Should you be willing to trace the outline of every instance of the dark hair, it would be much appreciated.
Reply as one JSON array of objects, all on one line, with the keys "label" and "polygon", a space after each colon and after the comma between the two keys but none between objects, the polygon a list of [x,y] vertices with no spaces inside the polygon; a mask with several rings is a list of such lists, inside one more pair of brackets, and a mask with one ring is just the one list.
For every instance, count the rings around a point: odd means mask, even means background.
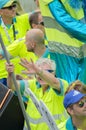
[{"label": "dark hair", "polygon": [[32,12],[29,17],[29,22],[32,29],[32,25],[33,23],[36,24],[38,23],[38,16],[42,13],[39,11],[35,11],[37,12]]}]

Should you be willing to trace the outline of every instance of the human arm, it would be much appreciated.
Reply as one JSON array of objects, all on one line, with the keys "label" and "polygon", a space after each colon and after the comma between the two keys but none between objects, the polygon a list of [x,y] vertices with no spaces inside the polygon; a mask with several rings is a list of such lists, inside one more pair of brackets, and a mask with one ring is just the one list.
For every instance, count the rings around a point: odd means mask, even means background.
[{"label": "human arm", "polygon": [[[16,40],[10,45],[6,47],[7,53],[9,58],[11,59],[19,56],[20,57],[24,57],[26,53],[27,49],[26,51],[26,47],[24,43],[25,42],[25,38],[23,36],[23,38]],[[0,59],[5,58],[5,56],[4,52],[2,48],[0,48]]]},{"label": "human arm", "polygon": [[12,74],[14,71],[14,65],[11,63],[6,63],[6,69],[8,73],[7,82],[7,86],[14,91],[15,89],[13,82],[12,75]]},{"label": "human arm", "polygon": [[[15,40],[13,43],[6,47],[7,53],[10,59],[16,56],[18,56],[19,50],[20,49],[21,51],[20,47],[20,40],[18,39],[19,40]],[[5,55],[3,50],[1,46],[0,49],[0,59],[6,58],[5,57]],[[23,41],[23,37],[22,40],[21,41]]]},{"label": "human arm", "polygon": [[[18,50],[22,50],[20,48],[20,42],[19,44],[18,40],[14,41],[13,43],[6,47],[7,53],[10,59],[14,57],[18,56],[18,55],[20,51]],[[4,52],[2,48],[0,48],[0,59],[6,58],[5,57],[5,56]],[[22,48],[22,43],[21,46]]]},{"label": "human arm", "polygon": [[37,75],[50,86],[54,89],[58,90],[60,93],[60,84],[59,79],[56,78],[54,74],[53,72],[53,74],[47,71],[40,67],[31,60],[31,62],[30,62],[25,59],[21,59],[20,65],[21,65],[27,69],[27,71],[24,71],[26,72],[24,73]]},{"label": "human arm", "polygon": [[16,40],[10,45],[7,47],[7,51],[9,52],[10,57],[12,57],[13,58],[19,56],[20,58],[23,52],[23,50],[22,50],[24,47],[25,46],[24,43],[25,42],[24,37],[23,38]]},{"label": "human arm", "polygon": [[52,14],[57,22],[68,31],[68,33],[79,40],[83,42],[86,42],[86,30],[85,32],[86,28],[86,24],[85,24],[79,20],[78,20],[74,18],[69,14],[68,13],[62,4],[59,0],[54,0],[48,4],[48,6]]},{"label": "human arm", "polygon": [[[16,92],[16,88],[15,88],[12,76],[12,74],[14,71],[14,66],[11,62],[10,64],[6,63],[6,69],[8,73],[7,82],[7,86],[14,91],[15,94]],[[20,75],[16,75],[16,82],[18,86],[18,88],[22,96],[26,95],[25,94],[25,88],[29,87],[28,86],[28,81],[27,80],[23,80],[25,79]]]},{"label": "human arm", "polygon": [[[8,73],[7,82],[7,86],[11,88],[9,89],[13,89],[11,90],[15,91],[15,88],[12,77],[12,73],[14,72],[14,65],[11,63],[6,63],[6,69]],[[18,85],[19,89],[20,87],[20,82],[18,81],[23,79],[21,75],[16,75],[16,81]]]}]

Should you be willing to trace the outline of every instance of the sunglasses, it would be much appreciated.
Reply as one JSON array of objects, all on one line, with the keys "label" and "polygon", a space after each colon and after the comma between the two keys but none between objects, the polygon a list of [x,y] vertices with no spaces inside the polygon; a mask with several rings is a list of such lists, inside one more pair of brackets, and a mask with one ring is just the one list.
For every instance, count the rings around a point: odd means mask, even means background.
[{"label": "sunglasses", "polygon": [[42,21],[43,22],[38,22],[37,24],[44,26],[44,22]]},{"label": "sunglasses", "polygon": [[86,98],[85,100],[80,101],[78,104],[79,107],[82,108],[86,102]]},{"label": "sunglasses", "polygon": [[12,10],[14,8],[16,8],[16,4],[6,7],[1,8],[3,9],[5,9]]},{"label": "sunglasses", "polygon": [[53,70],[45,70],[51,73],[55,71]]}]

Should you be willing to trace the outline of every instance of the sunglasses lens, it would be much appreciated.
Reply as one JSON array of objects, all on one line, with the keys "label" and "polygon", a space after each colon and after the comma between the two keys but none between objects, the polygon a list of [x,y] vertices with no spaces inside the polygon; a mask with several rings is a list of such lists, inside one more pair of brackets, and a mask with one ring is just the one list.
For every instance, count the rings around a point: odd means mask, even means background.
[{"label": "sunglasses lens", "polygon": [[84,106],[84,102],[80,101],[82,102],[79,102],[79,107],[83,107]]},{"label": "sunglasses lens", "polygon": [[55,71],[53,70],[45,70],[51,73]]},{"label": "sunglasses lens", "polygon": [[3,9],[7,9],[12,10],[14,8],[16,8],[16,4],[13,5],[8,7],[1,8]]},{"label": "sunglasses lens", "polygon": [[44,22],[40,22],[40,24],[44,26]]},{"label": "sunglasses lens", "polygon": [[40,25],[44,26],[44,22],[43,21],[36,24]]},{"label": "sunglasses lens", "polygon": [[11,10],[14,8],[16,8],[16,3],[15,5],[9,6],[8,9]]}]

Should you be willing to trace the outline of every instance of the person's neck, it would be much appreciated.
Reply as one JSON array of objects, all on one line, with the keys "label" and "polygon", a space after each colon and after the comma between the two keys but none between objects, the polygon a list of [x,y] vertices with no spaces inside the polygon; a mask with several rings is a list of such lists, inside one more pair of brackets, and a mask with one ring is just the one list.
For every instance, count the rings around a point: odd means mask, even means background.
[{"label": "person's neck", "polygon": [[2,17],[2,19],[5,25],[11,25],[12,23],[12,18]]},{"label": "person's neck", "polygon": [[82,130],[86,130],[86,117],[82,118],[73,118],[72,120],[75,127],[81,129]]},{"label": "person's neck", "polygon": [[46,47],[40,47],[42,48],[38,47],[34,50],[34,53],[39,57],[41,57],[44,53],[46,51]]}]

